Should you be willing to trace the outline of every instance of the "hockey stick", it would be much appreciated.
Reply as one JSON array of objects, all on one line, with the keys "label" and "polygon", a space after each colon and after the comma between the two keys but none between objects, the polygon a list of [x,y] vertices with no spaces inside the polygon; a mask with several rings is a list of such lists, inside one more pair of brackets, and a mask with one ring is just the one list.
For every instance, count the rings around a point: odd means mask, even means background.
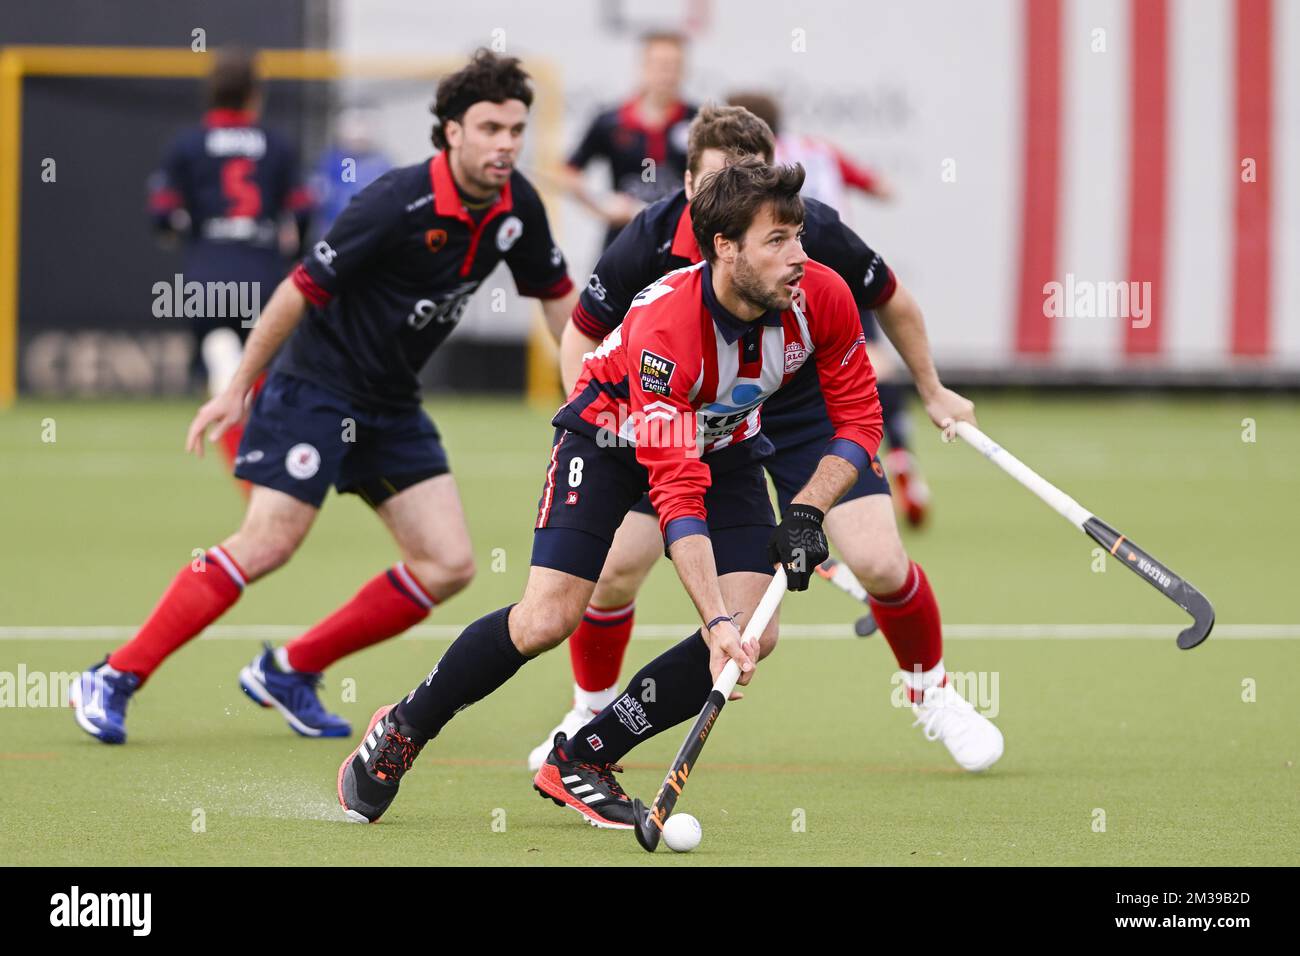
[{"label": "hockey stick", "polygon": [[[661,838],[663,826],[673,809],[720,713],[740,677],[740,667],[732,660],[725,665],[709,694],[709,698],[671,764],[668,774],[648,808],[637,798],[633,801],[636,837],[641,846],[649,852],[654,852]],[[786,588],[786,573],[779,567],[744,629],[741,641],[758,640],[783,598]]]},{"label": "hockey stick", "polygon": [[1214,608],[1200,591],[1115,529],[1082,507],[1079,503],[1044,479],[970,423],[962,421],[956,423],[955,430],[962,439],[1017,480],[1070,522],[1115,556],[1127,567],[1192,616],[1194,623],[1178,633],[1177,644],[1181,649],[1190,649],[1200,644],[1209,636],[1215,621]]},{"label": "hockey stick", "polygon": [[[851,597],[869,607],[868,595],[864,588],[846,565],[834,558],[829,558],[814,570],[821,577]],[[858,618],[854,625],[855,634],[859,637],[868,637],[878,629],[872,612],[868,609],[866,614]]]}]

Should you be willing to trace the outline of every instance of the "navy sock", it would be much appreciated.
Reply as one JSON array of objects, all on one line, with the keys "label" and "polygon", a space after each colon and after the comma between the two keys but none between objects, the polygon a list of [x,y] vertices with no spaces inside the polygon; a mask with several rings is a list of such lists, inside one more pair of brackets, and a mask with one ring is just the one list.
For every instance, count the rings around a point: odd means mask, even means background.
[{"label": "navy sock", "polygon": [[507,681],[528,659],[517,650],[510,639],[507,607],[486,615],[469,625],[448,649],[425,681],[418,685],[395,709],[397,720],[428,738],[434,737],[459,710],[487,696]]},{"label": "navy sock", "polygon": [[709,648],[698,631],[644,666],[631,680],[624,693],[579,731],[565,749],[570,757],[586,762],[614,763],[641,742],[699,714],[707,699],[714,682],[709,669]]},{"label": "navy sock", "polygon": [[884,435],[892,449],[906,449],[908,445],[908,435],[910,428],[906,406],[906,386],[894,383],[877,383],[877,389],[881,406]]}]

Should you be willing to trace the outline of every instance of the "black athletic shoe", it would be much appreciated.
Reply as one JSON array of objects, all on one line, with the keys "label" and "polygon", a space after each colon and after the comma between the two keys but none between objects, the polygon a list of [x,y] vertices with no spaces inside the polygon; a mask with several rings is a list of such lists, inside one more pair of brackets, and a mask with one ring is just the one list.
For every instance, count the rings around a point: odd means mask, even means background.
[{"label": "black athletic shoe", "polygon": [[632,802],[614,777],[614,773],[622,772],[622,767],[612,763],[598,764],[581,762],[570,759],[565,752],[566,735],[561,732],[555,735],[551,751],[534,778],[534,788],[544,797],[553,800],[557,805],[570,807],[583,815],[591,825],[602,828],[619,829],[631,829],[635,823]]},{"label": "black athletic shoe", "polygon": [[412,728],[400,725],[390,715],[394,705],[386,705],[375,712],[361,743],[341,765],[338,774],[338,798],[347,818],[353,822],[372,823],[377,821],[396,797],[402,776],[409,770],[427,740],[416,734]]}]

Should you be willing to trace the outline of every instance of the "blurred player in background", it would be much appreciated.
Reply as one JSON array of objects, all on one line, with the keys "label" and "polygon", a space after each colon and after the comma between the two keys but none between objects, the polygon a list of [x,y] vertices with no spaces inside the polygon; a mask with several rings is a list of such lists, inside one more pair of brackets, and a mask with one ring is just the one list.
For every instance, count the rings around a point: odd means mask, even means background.
[{"label": "blurred player in background", "polygon": [[349,736],[348,722],[326,711],[318,696],[322,670],[342,657],[405,631],[467,585],[474,574],[473,553],[457,489],[438,431],[421,406],[418,372],[455,327],[476,288],[505,260],[521,294],[541,299],[549,327],[557,336],[577,300],[561,252],[553,243],[544,206],[531,184],[515,169],[534,92],[518,61],[480,50],[468,65],[438,85],[433,140],[440,151],[429,160],[390,171],[356,196],[326,235],[278,287],[248,341],[242,360],[227,389],[201,407],[189,429],[186,447],[201,454],[206,433],[214,442],[244,418],[250,388],[274,357],[275,364],[251,411],[237,458],[236,475],[255,485],[240,529],[180,571],[135,637],[81,676],[70,692],[78,725],[103,742],[124,743],[126,703],[163,660],[231,608],[248,585],[286,563],[305,538],[330,487],[360,496],[389,528],[403,559],[365,584],[345,605],[286,646],[266,649],[240,672],[240,685],[253,700],[276,709],[299,735]]},{"label": "blurred player in background", "polygon": [[[872,460],[825,518],[830,539],[868,593],[872,611],[903,673],[918,720],[931,740],[941,740],[963,768],[982,770],[1000,757],[1003,742],[997,729],[966,702],[946,680],[939,604],[920,566],[911,560],[899,536],[889,485],[878,461]],[[561,357],[564,386],[571,388],[584,358],[623,321],[641,289],[664,273],[700,261],[701,253],[692,233],[691,201],[700,183],[733,161],[750,158],[772,159],[774,145],[769,126],[744,108],[705,106],[691,126],[685,188],[643,211],[601,257],[562,336]],[[644,499],[630,509],[609,552],[590,603],[569,643],[575,683],[573,708],[528,757],[531,769],[542,767],[557,733],[566,734],[581,750],[587,724],[619,697],[618,677],[632,629],[636,594],[663,551],[652,504]],[[956,419],[975,421],[972,403],[942,385],[932,360],[921,307],[878,254],[842,222],[835,210],[813,199],[804,200],[803,247],[810,257],[838,273],[851,290],[863,328],[874,309],[909,365],[932,422],[941,428]],[[816,376],[808,366],[763,406],[762,431],[776,450],[763,464],[773,480],[782,512],[810,476],[834,434]],[[589,731],[612,741],[616,735],[606,728]],[[618,754],[611,742],[605,754]]]},{"label": "blurred player in background", "polygon": [[376,118],[374,108],[359,104],[341,111],[335,125],[335,140],[320,156],[311,177],[312,192],[317,204],[317,214],[314,220],[314,238],[321,238],[354,196],[393,166],[392,161],[377,144],[374,137]]},{"label": "blurred player in background", "polygon": [[[729,97],[730,104],[744,107],[768,123],[775,137],[775,161],[779,163],[800,163],[808,171],[803,194],[844,212],[848,209],[849,190],[853,189],[879,200],[892,200],[893,192],[882,176],[854,162],[833,144],[823,139],[802,135],[783,134],[780,108],[774,97],[761,93],[737,93]],[[930,500],[929,488],[920,473],[909,447],[910,419],[907,410],[907,387],[897,380],[899,370],[892,354],[878,343],[879,333],[873,318],[868,312],[864,317],[864,327],[873,364],[879,377],[878,386],[885,424],[885,436],[891,450],[884,456],[884,465],[893,483],[899,511],[912,527],[924,524]]]},{"label": "blurred player in background", "polygon": [[[685,68],[686,38],[676,33],[651,33],[642,37],[642,68],[640,85],[634,96],[619,107],[599,113],[569,158],[562,174],[568,192],[606,223],[605,247],[611,243],[621,229],[645,206],[681,188],[685,167],[687,130],[697,108],[682,101],[681,89]],[[582,171],[596,158],[609,164],[612,192],[603,196],[593,196],[586,187]]]},{"label": "blurred player in background", "polygon": [[[238,49],[218,52],[209,81],[209,108],[200,125],[182,132],[169,147],[161,169],[150,180],[150,209],[155,227],[169,239],[180,236],[184,241],[184,281],[258,284],[260,311],[300,253],[312,207],[311,193],[300,184],[297,156],[288,139],[259,122],[263,89],[250,54]],[[194,319],[193,328],[211,396],[221,394],[233,378],[249,328],[240,316],[203,315]],[[224,434],[221,448],[232,468],[242,432],[238,425]]]}]

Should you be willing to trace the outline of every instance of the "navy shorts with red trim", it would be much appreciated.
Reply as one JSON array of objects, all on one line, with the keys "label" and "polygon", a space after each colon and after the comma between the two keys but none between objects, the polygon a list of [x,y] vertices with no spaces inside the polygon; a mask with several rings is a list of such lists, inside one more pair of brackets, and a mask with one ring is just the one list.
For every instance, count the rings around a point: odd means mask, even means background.
[{"label": "navy shorts with red trim", "polygon": [[[778,451],[763,462],[776,490],[780,513],[784,514],[791,501],[804,487],[815,471],[829,444],[834,438],[833,429],[815,428],[789,434],[769,435]],[[856,481],[836,504],[840,504],[871,495],[890,494],[890,487],[878,457],[873,457],[869,467],[861,470]]]},{"label": "navy shorts with red trim", "polygon": [[[539,503],[531,562],[535,566],[549,567],[592,581],[597,581],[616,532],[626,515],[648,492],[648,475],[630,447],[602,447],[593,438],[558,428]],[[766,479],[759,461],[738,445],[734,453],[710,461],[713,482],[703,498],[718,574],[742,571],[773,574],[773,568],[766,558],[768,544],[775,524]]]},{"label": "navy shorts with red trim", "polygon": [[290,495],[318,509],[332,484],[342,493],[356,493],[374,507],[409,486],[451,470],[437,428],[422,408],[382,411],[358,406],[347,398],[304,379],[272,371],[254,403],[237,453],[234,476]]},{"label": "navy shorts with red trim", "polygon": [[[776,452],[761,463],[771,477],[777,493],[779,511],[783,514],[792,500],[811,478],[834,435],[833,430],[823,425],[814,425],[794,428],[779,428],[768,434],[776,448]],[[840,504],[871,495],[890,494],[890,487],[883,468],[878,458],[873,456],[869,470],[862,471],[855,482],[836,504]],[[640,499],[628,510],[652,516],[656,514],[647,494]]]}]

